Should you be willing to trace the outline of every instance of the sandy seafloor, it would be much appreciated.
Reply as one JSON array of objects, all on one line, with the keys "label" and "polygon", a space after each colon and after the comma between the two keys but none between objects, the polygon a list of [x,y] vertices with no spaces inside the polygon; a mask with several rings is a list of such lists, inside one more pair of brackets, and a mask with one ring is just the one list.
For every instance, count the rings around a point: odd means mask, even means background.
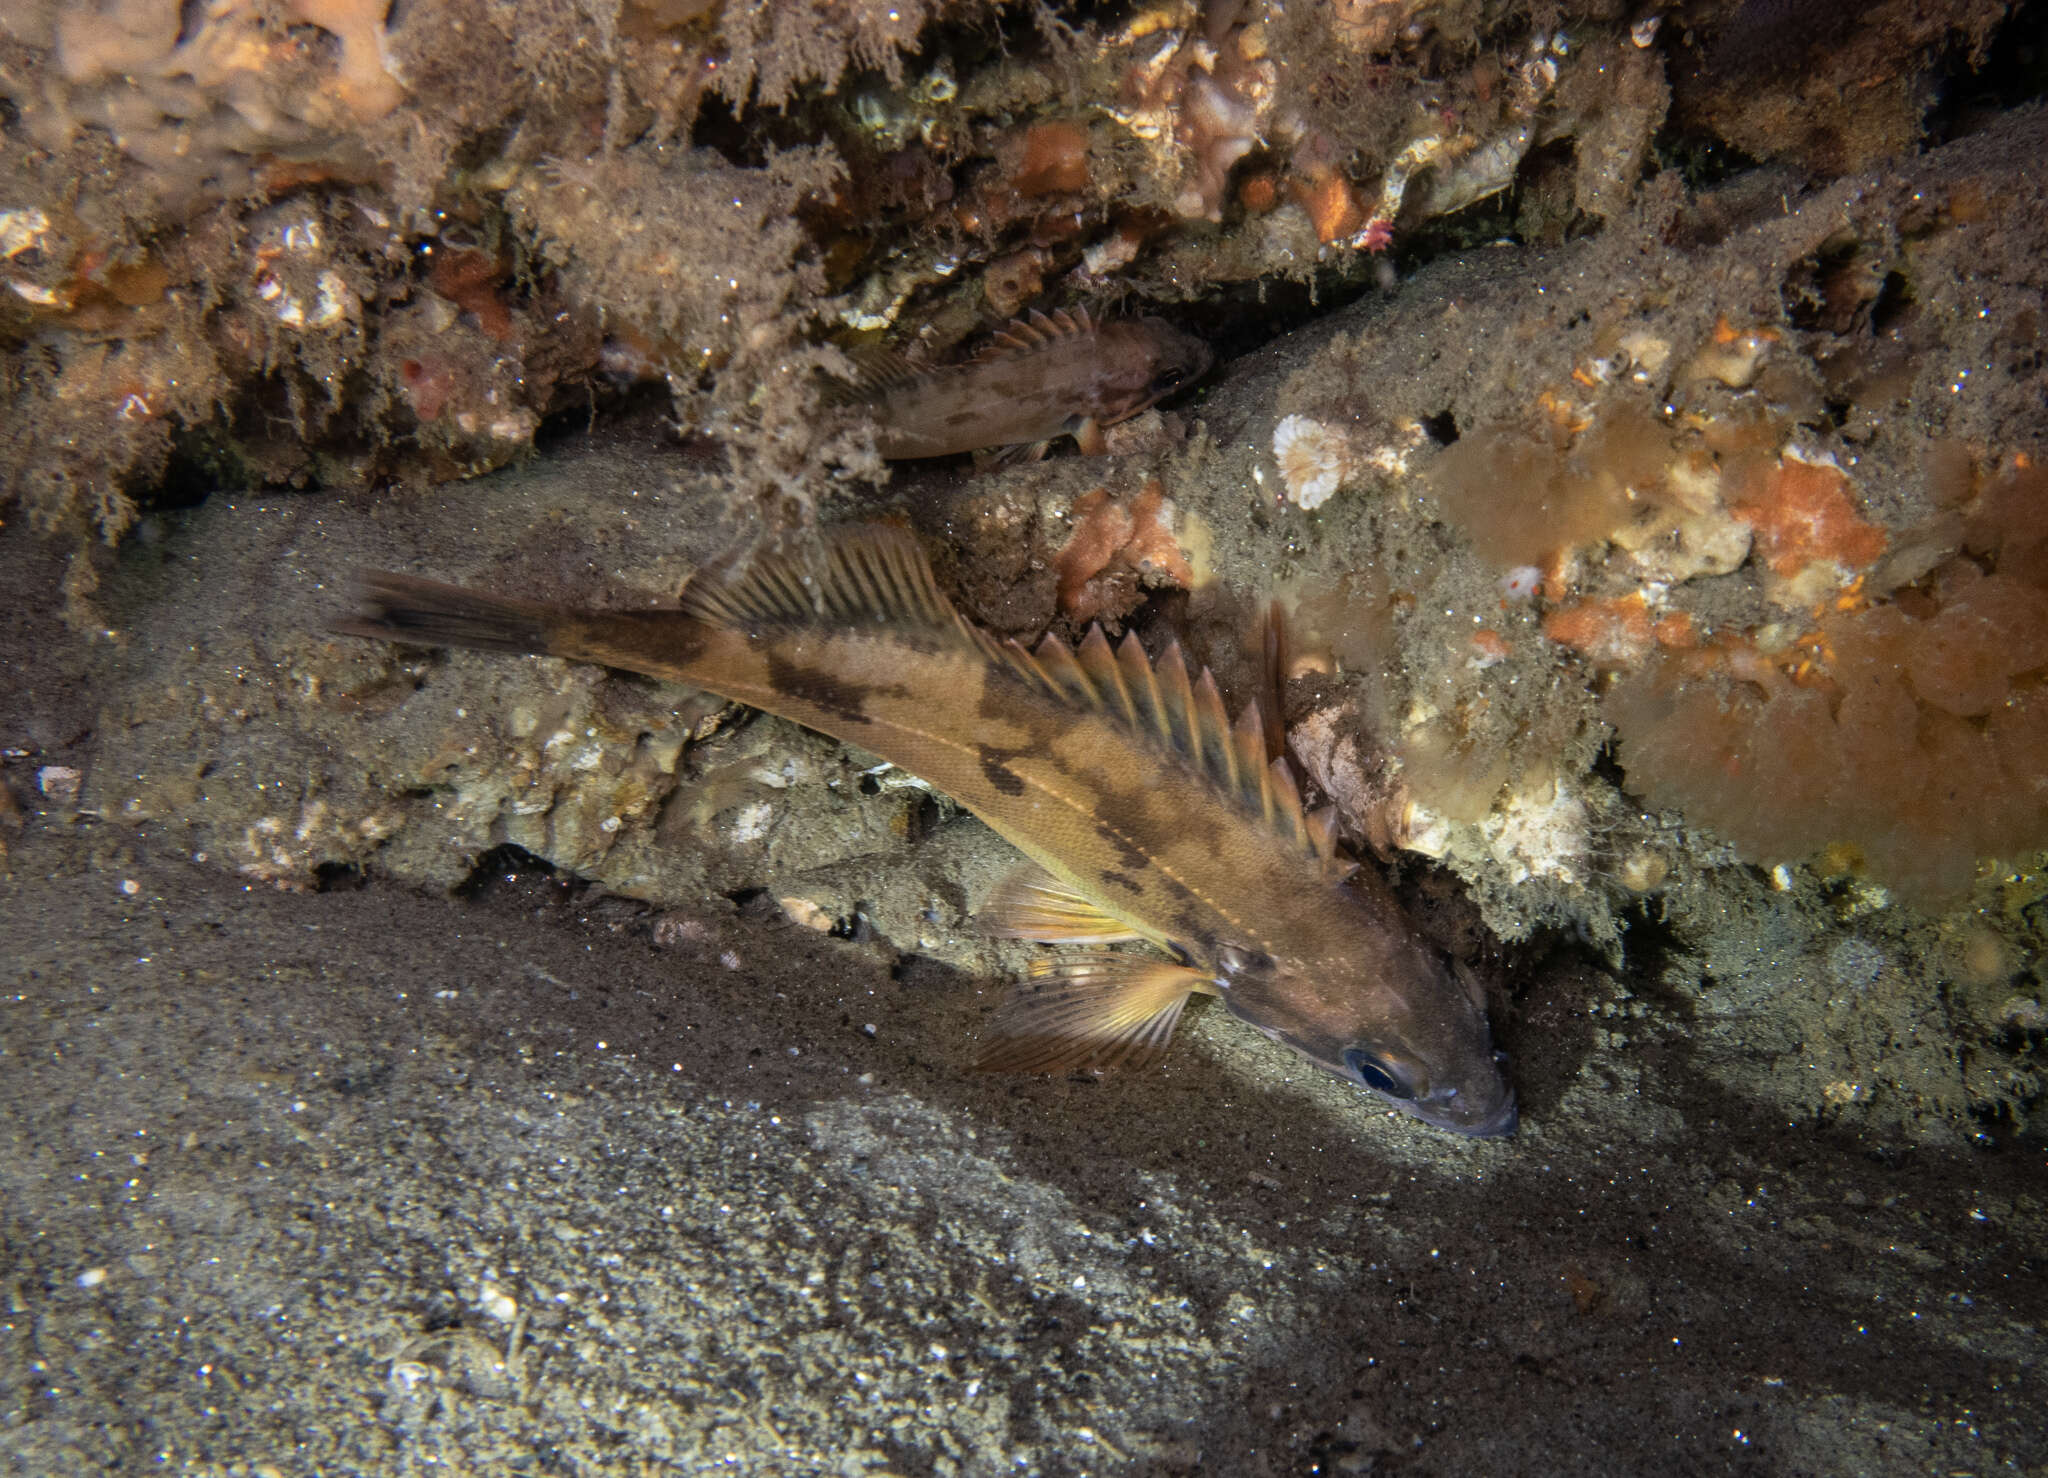
[{"label": "sandy seafloor", "polygon": [[[1699,1069],[1694,1044],[1770,1015],[1754,999],[1717,1021],[1635,973],[1636,1006],[1616,1018],[1615,985],[1567,948],[1538,962],[1506,1032],[1526,1112],[1513,1140],[1469,1143],[1403,1121],[1208,1011],[1157,1074],[1121,1080],[1004,1080],[963,1070],[999,981],[710,898],[664,911],[527,872],[450,893],[346,874],[328,892],[285,891],[194,857],[176,818],[130,825],[48,802],[19,763],[6,773],[25,810],[1,883],[0,1449],[12,1474],[620,1474],[1979,1473],[2048,1471],[2042,1374],[2047,1181],[2038,1142],[1792,1119]],[[177,516],[115,567],[112,601],[136,620],[229,528],[253,529],[226,568],[291,522],[293,552],[340,556],[362,513],[311,498]],[[49,756],[79,755],[95,721],[83,639],[64,635],[47,600],[10,609],[11,725]],[[263,631],[312,620],[333,593],[309,588],[281,615],[227,582],[186,592],[190,620]],[[963,817],[919,844],[959,859],[1001,850]],[[511,497],[575,474],[558,458],[518,473]],[[56,572],[29,550],[15,562],[25,589]],[[183,643],[171,604],[154,619]]]},{"label": "sandy seafloor", "polygon": [[1647,1075],[1641,1096],[1689,1126],[1655,1142],[1530,1114],[1512,1141],[1465,1144],[1396,1122],[1283,1066],[1255,1084],[1222,1069],[1208,1022],[1159,1074],[1127,1082],[1005,1081],[962,1076],[929,1032],[904,1025],[975,986],[938,968],[888,973],[848,944],[793,928],[730,923],[681,964],[623,909],[568,900],[553,883],[508,882],[462,902],[379,884],[309,896],[244,884],[141,836],[39,825],[13,847],[6,890],[4,1451],[14,1473],[377,1473],[1943,1473],[2038,1472],[2048,1453],[2041,1416],[2042,1174],[2037,1154],[1913,1151],[1754,1119],[1697,1091],[1676,1061]]}]

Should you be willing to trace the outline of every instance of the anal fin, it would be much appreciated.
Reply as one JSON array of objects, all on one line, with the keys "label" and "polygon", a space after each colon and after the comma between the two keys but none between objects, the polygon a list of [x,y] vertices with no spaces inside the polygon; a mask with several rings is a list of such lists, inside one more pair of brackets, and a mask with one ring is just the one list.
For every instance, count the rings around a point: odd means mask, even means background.
[{"label": "anal fin", "polygon": [[1216,991],[1210,977],[1155,955],[1138,952],[1094,951],[1048,957],[1034,962],[1032,973],[995,1014],[978,1064],[983,1070],[1049,1073],[1101,1067],[1146,1067],[1163,1055],[1190,994]]},{"label": "anal fin", "polygon": [[1034,864],[1020,868],[999,882],[978,917],[990,936],[1059,944],[1106,944],[1132,941],[1143,937],[1127,925],[1107,914],[1095,903]]}]

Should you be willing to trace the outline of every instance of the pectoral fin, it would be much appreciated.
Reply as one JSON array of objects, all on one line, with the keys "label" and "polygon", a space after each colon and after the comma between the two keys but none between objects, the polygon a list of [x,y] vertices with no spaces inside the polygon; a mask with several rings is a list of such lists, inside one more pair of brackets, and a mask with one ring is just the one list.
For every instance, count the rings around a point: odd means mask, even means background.
[{"label": "pectoral fin", "polygon": [[973,467],[978,476],[1011,467],[1043,460],[1050,448],[1050,440],[1013,444],[989,450],[978,451],[973,454]]},{"label": "pectoral fin", "polygon": [[1050,1073],[1109,1066],[1146,1067],[1163,1055],[1190,993],[1215,991],[1214,983],[1206,975],[1146,953],[1101,951],[1053,956],[1034,962],[1031,974],[996,1013],[978,1065],[984,1070]]},{"label": "pectoral fin", "polygon": [[1043,868],[1030,864],[1014,872],[997,884],[978,917],[983,927],[992,937],[1030,940],[1050,944],[1108,944],[1134,941],[1144,936],[1104,912],[1096,903],[1059,881]]}]

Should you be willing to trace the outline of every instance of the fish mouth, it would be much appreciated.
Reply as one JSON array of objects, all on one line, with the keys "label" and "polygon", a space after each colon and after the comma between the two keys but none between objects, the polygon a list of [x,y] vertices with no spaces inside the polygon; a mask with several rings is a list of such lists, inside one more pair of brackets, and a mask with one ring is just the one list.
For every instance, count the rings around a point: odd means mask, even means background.
[{"label": "fish mouth", "polygon": [[1474,1126],[1460,1126],[1460,1132],[1475,1138],[1504,1138],[1515,1134],[1519,1123],[1519,1109],[1515,1098],[1511,1092],[1493,1115],[1481,1124]]},{"label": "fish mouth", "polygon": [[1495,1109],[1483,1119],[1474,1120],[1444,1112],[1440,1107],[1424,1102],[1404,1102],[1390,1098],[1392,1104],[1427,1124],[1465,1137],[1489,1139],[1509,1137],[1516,1132],[1519,1122],[1518,1104],[1513,1092],[1508,1091]]}]

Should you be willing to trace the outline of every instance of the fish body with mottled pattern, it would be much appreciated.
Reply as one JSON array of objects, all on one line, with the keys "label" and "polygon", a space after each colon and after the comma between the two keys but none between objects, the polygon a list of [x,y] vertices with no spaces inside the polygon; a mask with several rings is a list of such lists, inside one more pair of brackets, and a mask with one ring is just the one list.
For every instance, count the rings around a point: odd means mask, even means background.
[{"label": "fish body with mottled pattern", "polygon": [[1207,345],[1154,317],[1096,321],[1084,312],[1062,312],[1012,324],[988,353],[957,366],[879,376],[860,396],[874,423],[877,449],[886,459],[916,459],[1043,443],[1072,434],[1085,452],[1101,451],[1100,430],[1135,415],[1202,376],[1212,360]]},{"label": "fish body with mottled pattern", "polygon": [[1114,650],[1098,626],[1077,649],[1049,637],[1034,652],[974,630],[946,602],[913,538],[898,529],[843,530],[810,554],[761,557],[735,572],[699,576],[676,611],[571,612],[391,574],[363,580],[363,616],[336,629],[386,640],[557,655],[692,684],[864,747],[952,795],[1037,864],[999,887],[989,909],[1000,934],[1083,948],[1041,956],[1031,977],[997,1013],[985,1065],[1043,1071],[1150,1060],[1163,1051],[1191,994],[1217,995],[1233,1016],[1423,1121],[1468,1135],[1505,1135],[1516,1124],[1513,1094],[1500,1070],[1476,983],[1423,940],[1382,880],[1336,861],[1330,818],[1305,816],[1284,758],[1270,763],[1255,706],[1232,726],[1208,671],[1192,681],[1176,644],[1154,663],[1131,636]]}]

